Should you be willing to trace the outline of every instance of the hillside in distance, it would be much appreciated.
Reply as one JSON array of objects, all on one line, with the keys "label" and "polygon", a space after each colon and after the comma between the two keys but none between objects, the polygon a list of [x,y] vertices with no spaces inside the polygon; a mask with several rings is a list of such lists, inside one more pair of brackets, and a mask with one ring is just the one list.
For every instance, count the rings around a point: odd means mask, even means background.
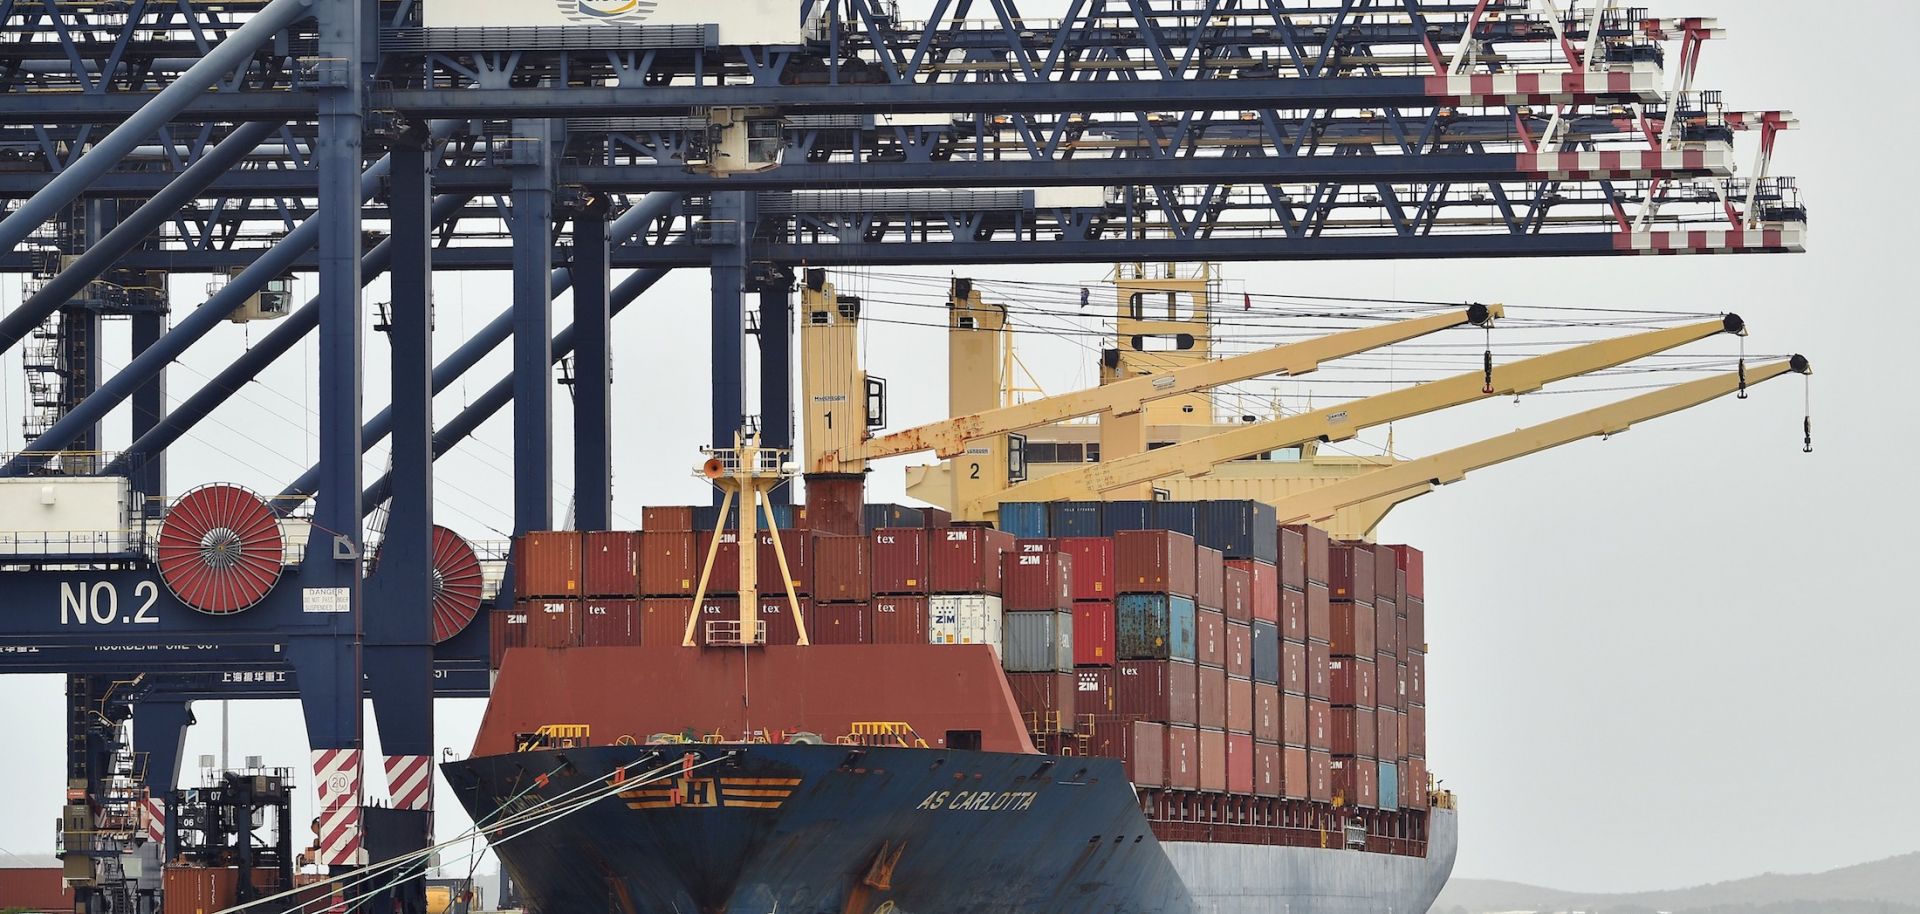
[{"label": "hillside in distance", "polygon": [[1595,894],[1571,892],[1494,880],[1453,879],[1440,896],[1431,914],[1512,914],[1516,912],[1589,912],[1593,914],[1649,914],[1656,911],[1677,914],[1920,914],[1920,852],[1815,874],[1767,874],[1751,878],[1675,890],[1624,894]]}]

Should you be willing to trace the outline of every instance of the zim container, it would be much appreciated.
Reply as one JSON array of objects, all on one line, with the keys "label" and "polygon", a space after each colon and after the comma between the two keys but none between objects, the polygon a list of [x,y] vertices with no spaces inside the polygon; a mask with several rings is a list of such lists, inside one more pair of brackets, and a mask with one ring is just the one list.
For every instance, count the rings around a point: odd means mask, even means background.
[{"label": "zim container", "polygon": [[1004,639],[1003,666],[1010,672],[1029,673],[1052,672],[1070,674],[1074,668],[1073,630],[1074,618],[1072,612],[1046,611],[1007,612],[1004,619]]},{"label": "zim container", "polygon": [[1253,621],[1251,582],[1250,570],[1230,562],[1225,568],[1223,574],[1223,599],[1222,608],[1229,621],[1245,623]]},{"label": "zim container", "polygon": [[1073,605],[1074,626],[1073,638],[1076,666],[1110,666],[1116,661],[1116,645],[1115,636],[1116,614],[1114,603],[1104,601],[1076,601]]},{"label": "zim container", "polygon": [[1001,598],[996,595],[937,595],[928,599],[928,643],[953,645],[984,644],[993,646],[996,651],[1004,651],[1004,613]]},{"label": "zim container", "polygon": [[1196,606],[1190,597],[1161,594],[1123,594],[1116,603],[1116,653],[1121,659],[1165,659],[1194,660],[1196,656]]},{"label": "zim container", "polygon": [[1056,552],[1035,553],[1022,551],[1018,547],[1002,557],[1005,606],[1010,611],[1041,610],[1071,610],[1073,603],[1072,556]]},{"label": "zim container", "polygon": [[1042,672],[1009,672],[1006,677],[1017,706],[1029,723],[1030,729],[1043,732],[1072,732],[1076,705],[1075,679],[1072,673]]},{"label": "zim container", "polygon": [[581,534],[582,569],[581,578],[583,595],[590,597],[633,597],[639,593],[639,533],[632,531],[594,531]]},{"label": "zim container", "polygon": [[950,526],[929,531],[928,543],[930,586],[933,593],[954,594],[988,594],[999,595],[1003,593],[1003,556],[1012,550],[1016,538],[1011,534],[985,526]]},{"label": "zim container", "polygon": [[1227,718],[1226,698],[1227,678],[1224,669],[1200,666],[1196,668],[1198,700],[1198,723],[1202,728],[1225,729]]},{"label": "zim container", "polygon": [[1279,559],[1279,548],[1276,510],[1273,505],[1253,500],[1215,500],[1202,503],[1196,537],[1202,545],[1219,550],[1228,558],[1251,559],[1273,562]]},{"label": "zim container", "polygon": [[810,639],[817,644],[866,644],[872,642],[868,630],[870,610],[867,603],[815,603],[808,624]]},{"label": "zim container", "polygon": [[888,527],[874,530],[871,535],[871,591],[875,595],[925,594],[929,592],[929,563],[928,530],[918,527]]},{"label": "zim container", "polygon": [[929,630],[928,597],[923,596],[901,595],[897,596],[875,596],[870,602],[868,632],[873,644],[926,644],[930,641]]},{"label": "zim container", "polygon": [[697,538],[691,531],[660,530],[643,530],[640,537],[640,594],[644,596],[691,596],[697,579],[699,560],[696,556]]},{"label": "zim container", "polygon": [[1196,545],[1195,552],[1195,572],[1196,602],[1204,607],[1216,610],[1225,610],[1224,578],[1225,570],[1224,558],[1218,550]]},{"label": "zim container", "polygon": [[1228,793],[1245,796],[1254,795],[1256,779],[1256,762],[1253,738],[1249,735],[1229,732],[1225,738],[1227,781]]},{"label": "zim container", "polygon": [[1121,714],[1151,720],[1181,724],[1197,723],[1198,682],[1196,665],[1186,661],[1120,661],[1114,670],[1115,710]]},{"label": "zim container", "polygon": [[1376,681],[1375,662],[1370,658],[1359,658],[1334,656],[1329,663],[1330,689],[1330,700],[1336,705],[1371,707],[1375,705],[1375,689]]},{"label": "zim container", "polygon": [[1058,537],[1097,537],[1105,535],[1103,518],[1104,512],[1104,502],[1054,502],[1049,504],[1049,523],[1051,535]]},{"label": "zim container", "polygon": [[560,648],[572,647],[581,645],[581,606],[578,600],[554,598],[534,598],[517,601],[516,606],[527,617],[527,647]]},{"label": "zim container", "polygon": [[1118,711],[1115,689],[1116,671],[1111,668],[1082,668],[1075,671],[1075,714],[1082,717],[1115,715]]},{"label": "zim container", "polygon": [[738,533],[732,529],[716,533],[710,530],[697,533],[695,543],[694,569],[696,582],[700,571],[708,562],[709,553],[713,556],[706,583],[706,594],[736,594],[739,589],[739,554]]},{"label": "zim container", "polygon": [[1277,627],[1271,622],[1256,621],[1249,627],[1251,642],[1251,676],[1257,683],[1279,684],[1281,677],[1281,642]]},{"label": "zim container", "polygon": [[1226,729],[1231,733],[1254,735],[1256,720],[1255,686],[1251,680],[1229,676],[1226,681]]},{"label": "zim container", "polygon": [[1225,620],[1223,614],[1214,609],[1198,608],[1196,612],[1195,636],[1196,644],[1195,650],[1197,662],[1204,666],[1218,667],[1224,666],[1226,661]]},{"label": "zim container", "polygon": [[516,607],[491,611],[489,622],[490,628],[490,658],[492,668],[498,669],[506,649],[527,646],[528,615],[521,607]]},{"label": "zim container", "polygon": [[1369,758],[1342,757],[1335,752],[1330,760],[1334,793],[1345,805],[1365,809],[1378,808],[1378,791],[1377,784],[1378,764],[1376,760]]},{"label": "zim container", "polygon": [[547,597],[576,597],[581,595],[581,536],[576,531],[543,531],[524,534],[516,543],[513,551],[515,595],[524,598]]},{"label": "zim container", "polygon": [[632,646],[641,644],[641,601],[631,599],[607,600],[590,598],[582,602],[581,631],[580,645],[590,647],[615,646]]},{"label": "zim container", "polygon": [[865,603],[871,596],[870,552],[871,542],[867,535],[842,535],[814,533],[809,570],[812,578],[809,589],[816,600],[825,603]]},{"label": "zim container", "polygon": [[1076,537],[1056,540],[1057,548],[1062,553],[1072,556],[1073,584],[1073,596],[1074,600],[1113,600],[1117,592],[1114,542],[1106,537]]},{"label": "zim container", "polygon": [[1197,595],[1195,545],[1192,537],[1169,531],[1136,530],[1118,532],[1113,536],[1118,587],[1122,593],[1148,593],[1171,594],[1192,598]]},{"label": "zim container", "polygon": [[1228,788],[1227,759],[1227,735],[1223,730],[1202,728],[1197,732],[1197,757],[1199,772],[1199,789],[1204,792],[1224,793]]}]

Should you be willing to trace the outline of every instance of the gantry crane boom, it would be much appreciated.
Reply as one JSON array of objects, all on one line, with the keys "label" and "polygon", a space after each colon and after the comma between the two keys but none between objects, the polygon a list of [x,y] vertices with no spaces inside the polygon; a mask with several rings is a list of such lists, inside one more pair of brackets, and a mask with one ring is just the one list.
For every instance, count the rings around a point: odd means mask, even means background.
[{"label": "gantry crane boom", "polygon": [[[1353,437],[1362,429],[1493,396],[1525,394],[1553,382],[1620,365],[1720,333],[1745,334],[1745,324],[1736,314],[1722,318],[1597,342],[1521,360],[1484,372],[1472,372],[1305,413],[1243,427],[1182,443],[1017,484],[996,495],[994,502],[1045,501],[1097,497],[1102,491],[1179,474],[1195,476],[1207,474],[1215,465],[1312,441],[1334,442]],[[980,502],[962,507],[967,517],[991,517],[996,505]]]},{"label": "gantry crane boom", "polygon": [[1811,374],[1810,362],[1801,355],[1748,369],[1687,382],[1452,449],[1350,477],[1276,502],[1280,523],[1320,522],[1344,508],[1367,504],[1368,529],[1347,532],[1363,536],[1392,507],[1444,485],[1461,480],[1469,472],[1530,455],[1587,438],[1622,433],[1638,423],[1678,412],[1787,373]]},{"label": "gantry crane boom", "polygon": [[1296,377],[1316,370],[1322,363],[1464,325],[1487,326],[1505,312],[1500,305],[1475,305],[1430,316],[1370,326],[1277,346],[1256,352],[1131,378],[1106,385],[927,424],[871,439],[855,447],[856,454],[829,453],[815,471],[826,472],[848,459],[870,460],[931,450],[944,459],[964,454],[968,441],[1108,411],[1120,416],[1138,412],[1149,402],[1277,373]]}]

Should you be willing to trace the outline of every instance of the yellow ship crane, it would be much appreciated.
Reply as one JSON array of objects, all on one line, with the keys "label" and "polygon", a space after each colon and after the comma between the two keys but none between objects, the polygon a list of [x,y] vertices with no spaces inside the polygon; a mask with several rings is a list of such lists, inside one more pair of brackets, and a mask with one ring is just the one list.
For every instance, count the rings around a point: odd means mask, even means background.
[{"label": "yellow ship crane", "polygon": [[1590,437],[1619,434],[1639,423],[1678,412],[1788,373],[1811,375],[1810,362],[1803,356],[1797,356],[1732,373],[1695,380],[1494,437],[1337,481],[1306,493],[1279,500],[1276,505],[1280,523],[1322,523],[1343,509],[1359,506],[1357,528],[1340,531],[1345,537],[1367,537],[1392,508],[1441,486],[1462,480],[1468,472],[1524,457]]},{"label": "yellow ship crane", "polygon": [[1551,383],[1614,367],[1719,334],[1745,335],[1745,321],[1731,313],[1722,318],[1601,341],[1489,368],[1271,421],[1248,425],[1197,439],[1016,484],[993,495],[956,506],[955,516],[970,520],[992,519],[1000,502],[1039,502],[1075,499],[1097,500],[1102,492],[1176,475],[1200,476],[1225,463],[1315,441],[1334,442],[1352,438],[1363,429],[1494,396],[1512,396],[1535,391]]}]

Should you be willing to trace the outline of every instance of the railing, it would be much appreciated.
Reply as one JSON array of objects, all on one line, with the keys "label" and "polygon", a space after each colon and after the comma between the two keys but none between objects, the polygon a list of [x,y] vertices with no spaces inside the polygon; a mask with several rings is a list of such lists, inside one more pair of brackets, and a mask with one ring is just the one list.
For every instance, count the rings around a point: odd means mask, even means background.
[{"label": "railing", "polygon": [[85,531],[36,531],[14,530],[0,531],[0,561],[64,560],[72,557],[134,558],[145,554],[149,544],[145,531],[139,528],[124,528],[117,530]]},{"label": "railing", "polygon": [[754,636],[751,641],[744,640],[742,634],[742,622],[738,620],[709,620],[706,624],[706,644],[714,646],[762,646],[766,644],[767,630],[764,624],[755,624]]}]

